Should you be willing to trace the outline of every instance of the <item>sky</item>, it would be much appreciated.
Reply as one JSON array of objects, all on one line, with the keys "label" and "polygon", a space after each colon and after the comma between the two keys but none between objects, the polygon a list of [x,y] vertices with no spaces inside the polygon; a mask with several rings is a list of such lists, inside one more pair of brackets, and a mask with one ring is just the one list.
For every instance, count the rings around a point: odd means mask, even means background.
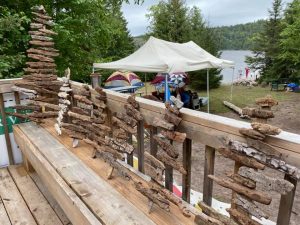
[{"label": "sky", "polygon": [[[203,16],[206,21],[212,26],[232,25],[256,21],[256,20],[261,19],[266,19],[268,16],[268,11],[272,6],[273,0],[186,0],[186,2],[189,7],[196,6],[200,7]],[[141,5],[127,4],[123,4],[123,7],[122,7],[124,15],[128,22],[128,27],[130,32],[133,36],[137,36],[146,33],[149,22],[146,15],[150,6],[157,4],[160,0],[144,0],[144,3]],[[293,0],[285,0],[284,3],[290,2]]]}]

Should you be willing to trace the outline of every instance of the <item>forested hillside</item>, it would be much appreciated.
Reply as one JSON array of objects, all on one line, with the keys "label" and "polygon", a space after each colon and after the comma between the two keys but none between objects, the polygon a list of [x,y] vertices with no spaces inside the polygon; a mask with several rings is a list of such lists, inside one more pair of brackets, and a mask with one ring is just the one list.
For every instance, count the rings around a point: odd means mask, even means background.
[{"label": "forested hillside", "polygon": [[265,21],[263,20],[257,20],[259,21],[243,24],[241,24],[229,26],[226,26],[216,27],[212,29],[215,31],[215,35],[219,38],[219,42],[218,43],[220,44],[219,48],[225,50],[245,50],[252,49],[253,45],[253,43],[251,39],[254,35],[262,31],[264,28]]}]

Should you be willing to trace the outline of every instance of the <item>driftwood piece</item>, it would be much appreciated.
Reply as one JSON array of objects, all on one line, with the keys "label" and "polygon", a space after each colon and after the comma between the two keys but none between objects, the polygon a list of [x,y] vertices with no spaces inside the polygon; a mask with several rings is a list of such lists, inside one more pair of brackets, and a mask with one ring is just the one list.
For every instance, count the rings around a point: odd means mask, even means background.
[{"label": "driftwood piece", "polygon": [[238,174],[226,174],[227,176],[228,177],[235,181],[236,182],[251,189],[255,189],[256,187],[256,182],[248,178],[243,177]]},{"label": "driftwood piece", "polygon": [[284,180],[285,179],[273,178],[269,177],[260,172],[258,172],[252,169],[244,167],[239,168],[239,174],[244,177],[248,178],[255,181],[264,191],[274,191],[284,195],[288,193],[294,189],[294,185],[288,181]]},{"label": "driftwood piece", "polygon": [[49,26],[54,26],[54,22],[49,20],[44,19],[37,17],[35,18],[33,18],[33,20],[39,23]]},{"label": "driftwood piece", "polygon": [[90,117],[88,116],[83,115],[69,111],[68,114],[69,116],[79,120],[88,122],[92,123],[92,121]]},{"label": "driftwood piece", "polygon": [[151,124],[155,127],[158,127],[163,128],[167,130],[173,131],[175,127],[174,124],[169,123],[157,117],[155,117],[153,121],[153,124]]},{"label": "driftwood piece", "polygon": [[268,124],[266,124],[254,122],[252,123],[251,124],[252,128],[257,131],[265,135],[277,135],[281,133],[279,132],[283,131],[279,128]]},{"label": "driftwood piece", "polygon": [[31,73],[46,74],[56,74],[57,70],[56,72],[56,69],[52,68],[24,68],[23,70],[27,73]]},{"label": "driftwood piece", "polygon": [[225,225],[239,225],[235,222],[230,218],[220,213],[211,207],[210,207],[203,202],[198,202],[199,207],[200,207],[205,214],[220,221]]},{"label": "driftwood piece", "polygon": [[276,105],[278,105],[278,101],[273,98],[272,96],[268,95],[265,97],[261,98],[257,98],[255,102],[256,102],[256,104],[262,107],[272,107]]},{"label": "driftwood piece", "polygon": [[255,140],[250,138],[246,138],[248,146],[252,147],[264,153],[269,156],[274,157],[280,158],[282,157],[282,153],[279,152],[270,145],[264,142],[259,140]]},{"label": "driftwood piece", "polygon": [[200,225],[223,225],[225,224],[220,221],[203,213],[201,214],[196,215],[194,220],[195,224]]},{"label": "driftwood piece", "polygon": [[252,129],[242,128],[238,130],[240,131],[239,132],[244,135],[251,138],[259,140],[264,140],[266,136],[263,134],[257,131]]},{"label": "driftwood piece", "polygon": [[41,119],[39,118],[35,118],[29,115],[25,114],[18,113],[14,112],[6,112],[5,111],[6,115],[18,117],[18,118],[27,119],[37,123],[41,123]]},{"label": "driftwood piece", "polygon": [[134,147],[126,142],[124,141],[122,142],[110,137],[106,136],[105,135],[105,140],[106,144],[110,146],[114,149],[120,152],[121,152],[125,153],[130,154],[134,151]]},{"label": "driftwood piece", "polygon": [[43,50],[39,49],[31,48],[25,51],[28,53],[37,54],[46,56],[53,57],[59,56],[59,53],[50,51]]},{"label": "driftwood piece", "polygon": [[146,151],[145,150],[144,155],[145,159],[147,160],[153,165],[158,168],[162,170],[165,170],[165,165],[155,157]]},{"label": "driftwood piece", "polygon": [[14,106],[13,106],[8,107],[14,109],[19,110],[28,110],[37,111],[41,111],[41,107],[40,106],[30,105],[16,105]]},{"label": "driftwood piece", "polygon": [[72,107],[71,111],[75,113],[80,114],[87,116],[91,115],[90,114],[90,112],[86,112],[88,111],[82,109],[78,107]]},{"label": "driftwood piece", "polygon": [[254,108],[250,108],[246,107],[247,108],[243,108],[242,113],[245,115],[247,115],[252,118],[261,118],[263,119],[274,118],[274,115],[272,111],[259,109]]},{"label": "driftwood piece", "polygon": [[229,158],[242,164],[243,165],[253,168],[263,170],[265,167],[265,165],[257,161],[257,160],[247,156],[234,152],[226,148],[219,148],[218,151],[220,154],[227,158]]},{"label": "driftwood piece", "polygon": [[164,115],[164,119],[170,123],[175,124],[173,125],[178,126],[182,120],[183,119],[179,117],[172,113],[171,113],[167,110],[166,110]]},{"label": "driftwood piece", "polygon": [[91,112],[92,108],[93,110],[93,105],[89,105],[82,102],[78,101],[76,105],[78,106],[76,107],[82,108],[80,109],[86,110],[90,112]]},{"label": "driftwood piece", "polygon": [[27,56],[30,58],[45,62],[54,62],[54,59],[44,56],[36,54],[28,54]]},{"label": "driftwood piece", "polygon": [[77,94],[73,95],[73,98],[78,101],[82,102],[88,105],[93,105],[93,102],[92,101],[88,99],[84,96],[76,95]]},{"label": "driftwood piece", "polygon": [[88,131],[80,126],[73,124],[67,123],[63,123],[62,121],[61,125],[62,127],[70,130],[86,134],[88,133]]},{"label": "driftwood piece", "polygon": [[72,138],[81,140],[85,139],[86,135],[82,133],[73,131],[65,128],[63,128],[64,132]]},{"label": "driftwood piece", "polygon": [[138,110],[139,108],[139,104],[136,100],[134,95],[130,95],[127,100],[127,102],[133,106],[134,108]]},{"label": "driftwood piece", "polygon": [[179,154],[176,148],[171,144],[170,144],[168,140],[158,135],[155,135],[153,138],[160,147],[171,157],[176,159],[177,157],[178,159]]},{"label": "driftwood piece", "polygon": [[167,139],[172,140],[177,142],[182,143],[185,141],[186,137],[186,133],[182,133],[175,131],[163,130],[159,133],[162,135],[166,137]]},{"label": "driftwood piece", "polygon": [[93,99],[93,104],[100,109],[102,109],[102,110],[106,108],[107,107],[104,101],[95,99]]},{"label": "driftwood piece", "polygon": [[39,29],[43,28],[44,25],[40,23],[30,23],[30,28],[33,29]]},{"label": "driftwood piece", "polygon": [[169,156],[166,152],[162,151],[158,151],[157,155],[157,159],[158,159],[165,164],[170,166],[177,170],[181,173],[185,175],[187,174],[186,170],[183,167],[182,163],[181,163],[175,159]]},{"label": "driftwood piece", "polygon": [[166,109],[170,112],[178,116],[180,115],[180,111],[179,110],[176,106],[173,106],[169,103],[171,102],[166,102],[165,105]]},{"label": "driftwood piece", "polygon": [[238,194],[237,194],[235,198],[233,198],[233,203],[243,208],[246,212],[259,219],[264,218],[268,219],[269,217],[269,215],[268,215],[253,202],[242,196]]},{"label": "driftwood piece", "polygon": [[99,128],[99,129],[107,134],[111,133],[111,128],[110,127],[103,124],[100,124],[92,123],[92,126],[96,127],[94,128]]},{"label": "driftwood piece", "polygon": [[37,31],[39,31],[46,34],[53,35],[59,35],[57,33],[51,30],[49,30],[45,28],[42,28]]},{"label": "driftwood piece", "polygon": [[134,127],[137,125],[137,120],[136,120],[133,118],[125,114],[126,113],[117,112],[116,115],[116,117],[128,124],[129,126]]},{"label": "driftwood piece", "polygon": [[28,116],[36,118],[53,118],[58,116],[58,112],[50,111],[48,112],[35,112],[27,114]]},{"label": "driftwood piece", "polygon": [[30,35],[33,40],[46,41],[53,41],[53,38],[46,36],[40,35],[42,36],[38,35]]},{"label": "driftwood piece", "polygon": [[56,64],[55,63],[43,62],[26,62],[26,66],[27,65],[31,68],[36,68],[40,69],[47,68],[55,68],[56,66]]},{"label": "driftwood piece", "polygon": [[161,170],[155,168],[149,164],[145,163],[147,164],[144,164],[144,166],[145,174],[146,174],[159,183],[161,183],[163,180],[163,175]]},{"label": "driftwood piece", "polygon": [[227,101],[223,101],[223,104],[228,107],[228,108],[232,110],[238,114],[239,114],[241,118],[245,118],[249,119],[249,116],[243,114],[243,110],[239,107],[235,105],[234,104]]},{"label": "driftwood piece", "polygon": [[49,16],[41,13],[35,12],[31,12],[32,14],[42,19],[49,20],[50,20],[52,19],[53,18]]},{"label": "driftwood piece", "polygon": [[143,119],[143,117],[141,113],[130,104],[125,104],[124,106],[126,110],[127,115],[131,116],[135,119],[139,121],[142,121]]},{"label": "driftwood piece", "polygon": [[106,92],[100,87],[99,86],[95,88],[95,90],[98,94],[102,96],[106,96]]},{"label": "driftwood piece", "polygon": [[128,137],[126,132],[122,129],[115,129],[113,132],[113,137],[119,139],[127,140]]},{"label": "driftwood piece", "polygon": [[94,108],[93,111],[93,115],[97,116],[97,117],[101,116],[104,112],[104,109],[100,108]]},{"label": "driftwood piece", "polygon": [[238,221],[240,225],[261,225],[261,224],[257,222],[252,219],[247,215],[244,213],[239,212],[237,209],[229,208],[230,209],[226,209],[232,218],[233,218],[237,221]]},{"label": "driftwood piece", "polygon": [[121,128],[127,132],[132,134],[136,134],[137,130],[135,126],[135,128],[131,127],[127,124],[119,119],[115,117],[112,117],[112,123],[116,125]]},{"label": "driftwood piece", "polygon": [[54,46],[54,42],[50,41],[43,41],[31,40],[33,41],[29,41],[29,44],[37,46],[48,47],[52,47]]},{"label": "driftwood piece", "polygon": [[247,144],[237,141],[229,140],[225,140],[224,143],[230,149],[234,151],[239,152],[254,158],[260,162],[271,168],[273,168],[290,175],[298,180],[300,179],[300,169],[291,165],[280,159],[275,158],[257,150],[253,148],[248,146]]},{"label": "driftwood piece", "polygon": [[217,177],[212,175],[208,175],[208,177],[216,182],[220,185],[224,187],[228,188],[240,194],[244,195],[250,199],[261,203],[267,205],[269,205],[270,204],[272,200],[270,196],[267,193],[256,190],[251,189],[234,182],[235,181],[229,180],[231,179],[219,178]]}]

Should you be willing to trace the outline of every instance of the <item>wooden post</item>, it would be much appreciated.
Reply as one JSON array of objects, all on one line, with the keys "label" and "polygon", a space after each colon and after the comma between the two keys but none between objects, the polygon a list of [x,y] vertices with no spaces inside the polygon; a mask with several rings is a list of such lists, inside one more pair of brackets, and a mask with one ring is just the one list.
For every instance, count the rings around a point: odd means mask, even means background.
[{"label": "wooden post", "polygon": [[212,202],[213,185],[213,181],[209,178],[208,179],[208,175],[213,175],[214,173],[215,155],[215,149],[209,146],[205,146],[205,161],[204,174],[203,193],[203,202],[209,206],[211,206]]},{"label": "wooden post", "polygon": [[138,170],[143,173],[144,173],[144,123],[143,121],[139,121],[137,127],[137,145],[138,163]]},{"label": "wooden post", "polygon": [[[238,174],[238,172],[240,168],[242,165],[242,164],[236,161],[235,160],[234,169],[234,174]],[[236,192],[232,191],[231,207],[233,209],[237,208],[236,207],[236,203],[235,205],[234,200],[236,197]]]},{"label": "wooden post", "polygon": [[9,132],[6,119],[6,115],[5,111],[4,100],[3,93],[0,93],[0,107],[2,119],[2,124],[4,129],[4,133],[7,147],[9,162],[10,165],[12,165],[14,164],[14,160],[13,156],[12,147],[9,135]]},{"label": "wooden post", "polygon": [[[130,164],[128,165],[133,166],[134,161],[133,158],[133,151],[131,154],[127,154],[127,164]],[[132,145],[132,134],[131,133],[127,133],[128,135],[128,137],[127,142]]]},{"label": "wooden post", "polygon": [[284,179],[290,182],[294,185],[294,189],[292,191],[285,195],[281,195],[281,197],[278,215],[277,220],[277,225],[287,225],[290,223],[290,219],[293,206],[294,198],[296,190],[297,182],[297,180],[286,174],[285,175]]},{"label": "wooden post", "polygon": [[190,203],[190,199],[191,181],[191,165],[192,147],[192,140],[187,138],[183,144],[183,166],[187,173],[186,175],[182,175],[182,199]]},{"label": "wooden post", "polygon": [[167,165],[165,165],[165,188],[172,192],[173,192],[173,168],[171,166]]},{"label": "wooden post", "polygon": [[154,140],[153,138],[157,133],[157,127],[151,126],[150,131],[150,154],[154,156],[156,156],[157,152],[158,149],[157,144]]}]

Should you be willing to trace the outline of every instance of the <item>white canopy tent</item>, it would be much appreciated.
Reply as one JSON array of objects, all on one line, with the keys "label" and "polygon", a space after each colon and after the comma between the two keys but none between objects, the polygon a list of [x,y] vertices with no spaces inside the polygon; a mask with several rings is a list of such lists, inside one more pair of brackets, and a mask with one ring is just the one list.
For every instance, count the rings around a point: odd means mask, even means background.
[{"label": "white canopy tent", "polygon": [[[234,68],[234,62],[217,58],[204,50],[192,41],[180,44],[166,41],[152,37],[151,36],[146,43],[136,51],[130,55],[122,59],[108,63],[93,63],[93,70],[97,69],[128,70],[136,72],[152,72],[163,73],[186,72],[214,68]],[[209,78],[209,73],[207,70],[207,86],[209,87],[208,78]],[[207,88],[209,98],[209,88],[208,89]],[[209,103],[208,105],[208,111],[209,109]]]}]

